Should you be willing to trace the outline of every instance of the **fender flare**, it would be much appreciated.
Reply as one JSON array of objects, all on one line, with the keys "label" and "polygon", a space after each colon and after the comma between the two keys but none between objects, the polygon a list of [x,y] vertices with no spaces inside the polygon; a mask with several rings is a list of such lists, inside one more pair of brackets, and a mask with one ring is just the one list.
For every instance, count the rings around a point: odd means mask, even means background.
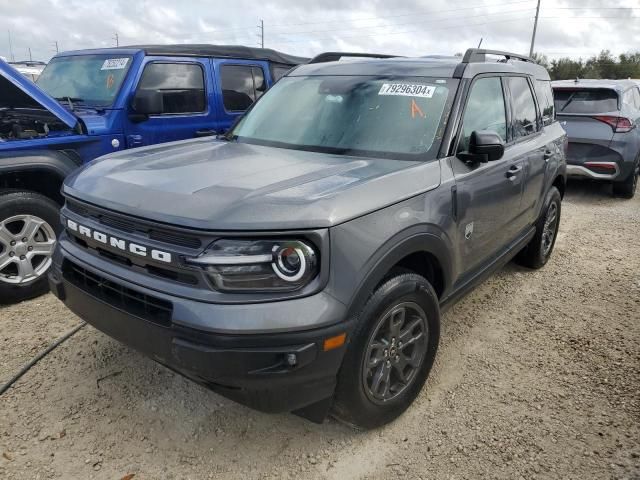
[{"label": "fender flare", "polygon": [[0,177],[5,174],[31,170],[44,170],[53,173],[62,180],[81,165],[80,157],[72,158],[76,152],[65,152],[53,150],[24,150],[26,151],[8,152],[4,152],[0,153]]},{"label": "fender flare", "polygon": [[366,273],[348,304],[348,318],[352,318],[360,311],[375,288],[398,262],[407,256],[416,253],[427,253],[432,255],[438,262],[441,268],[443,279],[443,289],[441,298],[445,298],[451,287],[454,271],[452,251],[453,247],[452,243],[444,231],[432,225],[418,225],[400,232],[383,244],[369,260],[363,269]]}]

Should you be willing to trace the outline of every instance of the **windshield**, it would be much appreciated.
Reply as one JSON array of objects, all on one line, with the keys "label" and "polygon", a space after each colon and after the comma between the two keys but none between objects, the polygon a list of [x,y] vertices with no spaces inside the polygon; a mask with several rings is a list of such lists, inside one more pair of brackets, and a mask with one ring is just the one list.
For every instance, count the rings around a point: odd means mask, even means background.
[{"label": "windshield", "polygon": [[435,159],[442,137],[445,123],[457,85],[457,80],[416,77],[391,78],[342,76],[311,76],[307,77],[284,77],[263,96],[231,132],[231,137],[238,141],[279,147],[353,155],[417,159],[418,155]]},{"label": "windshield", "polygon": [[37,81],[37,85],[50,95],[65,105],[76,106],[107,107],[112,105],[131,63],[131,56],[113,55],[89,55],[67,56],[53,58],[43,71]]},{"label": "windshield", "polygon": [[615,90],[605,89],[563,89],[554,90],[555,106],[557,113],[572,114],[593,114],[615,112],[618,108],[618,96]]}]

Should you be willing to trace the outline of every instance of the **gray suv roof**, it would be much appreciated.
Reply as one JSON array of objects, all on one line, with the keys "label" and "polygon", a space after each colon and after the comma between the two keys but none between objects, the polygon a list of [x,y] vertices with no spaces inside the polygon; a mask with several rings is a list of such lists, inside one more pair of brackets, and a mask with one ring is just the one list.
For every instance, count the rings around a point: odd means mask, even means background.
[{"label": "gray suv roof", "polygon": [[361,58],[321,63],[312,63],[300,66],[288,74],[292,76],[334,75],[363,76],[389,75],[437,77],[446,78],[471,78],[482,73],[523,73],[531,75],[540,80],[550,80],[548,73],[544,67],[530,61],[515,60],[489,61],[464,61],[469,55],[465,55],[464,59],[459,57],[431,56],[409,58],[405,57],[383,58]]},{"label": "gray suv roof", "polygon": [[600,88],[611,89],[619,91],[624,91],[632,87],[636,87],[637,83],[632,80],[621,80],[599,79],[576,79],[574,80],[560,80],[551,82],[553,87],[568,88]]}]

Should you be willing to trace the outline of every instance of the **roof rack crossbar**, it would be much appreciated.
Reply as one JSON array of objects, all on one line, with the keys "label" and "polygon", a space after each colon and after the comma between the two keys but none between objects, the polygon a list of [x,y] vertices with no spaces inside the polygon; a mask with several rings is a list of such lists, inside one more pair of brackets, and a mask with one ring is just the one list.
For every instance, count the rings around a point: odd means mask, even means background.
[{"label": "roof rack crossbar", "polygon": [[507,61],[513,59],[526,62],[537,63],[533,58],[527,56],[509,52],[494,50],[479,49],[475,48],[469,48],[465,53],[462,60],[462,63],[481,63],[486,62],[486,55],[504,56]]},{"label": "roof rack crossbar", "polygon": [[396,58],[396,55],[379,54],[369,53],[362,53],[340,52],[324,52],[314,57],[308,62],[309,64],[322,63],[328,62],[337,61],[344,57],[367,58]]}]

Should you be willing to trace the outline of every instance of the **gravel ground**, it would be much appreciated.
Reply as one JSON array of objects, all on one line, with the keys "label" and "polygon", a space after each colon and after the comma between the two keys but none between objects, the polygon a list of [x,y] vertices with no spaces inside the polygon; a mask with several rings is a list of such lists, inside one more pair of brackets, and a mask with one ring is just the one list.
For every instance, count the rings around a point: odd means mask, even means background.
[{"label": "gravel ground", "polygon": [[[508,265],[444,315],[441,347],[433,373],[415,404],[396,422],[376,431],[357,432],[330,419],[320,426],[291,415],[267,416],[233,403],[186,380],[87,326],[46,358],[0,398],[0,478],[192,479],[207,478],[419,478],[426,479],[503,478],[640,479],[640,195],[630,201],[610,198],[607,186],[572,183],[564,202],[561,229],[552,261],[537,273]],[[79,322],[50,294],[33,301],[0,309],[0,381],[5,381],[46,344]]]}]

